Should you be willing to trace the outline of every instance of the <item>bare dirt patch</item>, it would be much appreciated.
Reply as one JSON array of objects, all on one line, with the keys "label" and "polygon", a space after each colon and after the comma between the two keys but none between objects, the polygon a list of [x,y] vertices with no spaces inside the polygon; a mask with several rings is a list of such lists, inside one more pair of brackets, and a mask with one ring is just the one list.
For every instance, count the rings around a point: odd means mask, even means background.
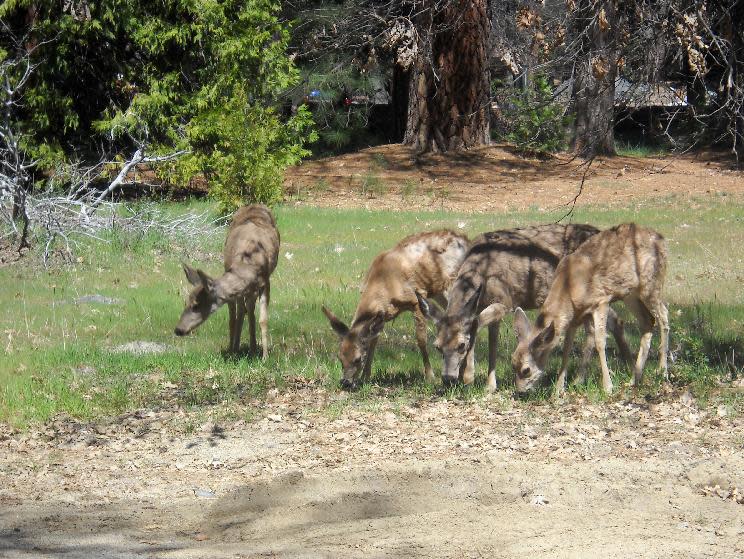
[{"label": "bare dirt patch", "polygon": [[195,418],[183,412],[138,412],[105,423],[83,424],[61,419],[36,432],[18,433],[5,429],[0,435],[0,557],[21,557],[511,557],[523,553],[541,557],[740,557],[744,550],[744,505],[729,497],[744,486],[744,426],[740,418],[729,418],[723,410],[699,410],[688,394],[667,394],[662,401],[612,401],[595,405],[575,398],[559,404],[515,404],[499,396],[471,402],[436,399],[401,408],[383,398],[362,406],[350,403],[336,417],[313,409],[330,400],[343,407],[345,395],[330,394],[317,385],[281,393],[270,403],[255,402],[260,414],[253,422],[205,423],[189,433],[183,427]]},{"label": "bare dirt patch", "polygon": [[350,208],[359,207],[399,210],[425,207],[462,211],[502,211],[526,209],[551,210],[573,202],[586,172],[584,189],[576,205],[602,205],[625,207],[662,198],[677,198],[681,201],[703,198],[744,197],[744,173],[732,169],[731,163],[712,154],[641,158],[623,157],[596,159],[588,169],[584,161],[562,154],[544,159],[524,157],[508,145],[496,145],[463,153],[417,156],[407,147],[395,143],[340,156],[305,162],[286,171],[285,192],[288,197],[325,207]]}]

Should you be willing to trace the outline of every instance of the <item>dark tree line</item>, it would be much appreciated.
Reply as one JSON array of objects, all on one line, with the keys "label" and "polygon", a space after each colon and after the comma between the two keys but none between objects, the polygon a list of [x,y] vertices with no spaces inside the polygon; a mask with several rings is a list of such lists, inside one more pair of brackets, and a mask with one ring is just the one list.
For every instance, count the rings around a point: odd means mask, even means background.
[{"label": "dark tree line", "polygon": [[[669,132],[669,126],[659,132],[675,145],[724,145],[741,154],[744,126],[742,114],[744,91],[742,85],[744,1],[738,0],[546,0],[542,1],[436,0],[352,0],[318,2],[309,8],[286,4],[287,15],[300,19],[308,32],[293,37],[300,61],[319,60],[329,53],[368,65],[370,60],[389,68],[391,88],[398,115],[405,114],[403,141],[421,151],[444,151],[488,143],[492,72],[495,67],[508,68],[514,81],[529,89],[533,75],[548,75],[556,81],[570,83],[571,148],[583,155],[614,153],[615,85],[617,77],[648,85],[649,91],[664,81],[682,84],[687,88],[687,108],[668,120],[687,118],[696,132],[680,141]],[[318,14],[324,14],[323,33],[313,33]]]},{"label": "dark tree line", "polygon": [[[104,151],[112,156],[135,140],[190,148],[184,173],[203,171],[227,184],[235,184],[257,169],[266,177],[275,175],[270,168],[239,169],[232,163],[248,155],[224,154],[235,147],[221,130],[268,129],[261,121],[281,112],[281,91],[289,92],[297,81],[297,68],[308,76],[320,70],[327,75],[383,75],[393,103],[395,123],[402,141],[422,152],[470,148],[490,142],[495,89],[504,85],[528,91],[540,82],[567,93],[572,148],[580,154],[613,153],[616,109],[615,78],[653,85],[667,81],[685,85],[688,106],[674,113],[656,133],[681,147],[718,144],[741,154],[744,137],[744,0],[382,0],[261,0],[217,2],[204,11],[198,2],[160,2],[20,0],[0,7],[0,59],[10,62],[17,53],[17,39],[34,52],[34,73],[17,114],[34,160],[50,160],[56,157],[85,158]],[[263,138],[262,149],[283,143],[286,130],[294,130],[291,144],[297,146],[299,133],[308,134],[298,120],[287,129],[272,121],[277,136]],[[673,117],[688,120],[683,137],[676,136],[669,123]],[[294,160],[302,151],[295,149],[285,160]],[[247,113],[252,122],[240,124]]]}]

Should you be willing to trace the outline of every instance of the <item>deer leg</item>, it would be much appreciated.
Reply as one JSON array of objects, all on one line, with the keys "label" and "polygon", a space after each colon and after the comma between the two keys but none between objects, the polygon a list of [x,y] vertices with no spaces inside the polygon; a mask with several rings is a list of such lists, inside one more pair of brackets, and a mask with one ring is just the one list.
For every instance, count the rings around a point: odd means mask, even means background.
[{"label": "deer leg", "polygon": [[595,346],[599,355],[600,364],[602,373],[602,386],[605,393],[609,394],[613,391],[613,386],[611,376],[611,372],[607,364],[606,353],[606,333],[607,317],[609,305],[606,303],[600,305],[593,313],[594,330]]},{"label": "deer leg", "polygon": [[256,299],[251,298],[246,300],[246,304],[248,316],[248,322],[250,342],[250,351],[251,355],[257,355],[256,324],[256,318],[255,313]]},{"label": "deer leg", "polygon": [[475,343],[473,342],[472,346],[466,356],[465,360],[465,364],[462,375],[463,384],[467,386],[467,385],[471,385],[474,381],[475,367],[474,355],[475,351]]},{"label": "deer leg", "polygon": [[488,360],[488,371],[487,390],[490,394],[497,390],[496,372],[495,369],[498,350],[498,344],[500,321],[496,321],[488,326],[488,345],[489,349]]},{"label": "deer leg", "polygon": [[595,347],[593,318],[588,317],[584,320],[585,340],[582,352],[582,356],[576,372],[576,375],[572,383],[574,386],[586,383],[588,371],[588,364]]},{"label": "deer leg", "polygon": [[659,371],[663,373],[665,382],[669,382],[667,358],[668,360],[669,326],[668,311],[666,306],[660,301],[658,301],[656,307],[656,318],[658,322],[660,331],[659,365],[658,367]]},{"label": "deer leg", "polygon": [[648,356],[652,336],[653,324],[653,317],[644,303],[635,296],[631,296],[624,300],[625,304],[637,318],[641,334],[640,345],[633,372],[633,385],[636,387],[640,386],[642,379],[644,366]]},{"label": "deer leg", "polygon": [[361,380],[362,384],[368,383],[370,379],[373,360],[375,351],[379,336],[377,336],[370,340],[368,348],[367,355],[364,366]]},{"label": "deer leg", "polygon": [[235,345],[235,331],[236,309],[236,301],[231,301],[227,302],[229,314],[229,339],[228,352],[236,352]]},{"label": "deer leg", "polygon": [[570,354],[573,344],[576,328],[571,326],[570,325],[567,329],[564,340],[562,355],[562,362],[561,367],[555,386],[554,392],[556,396],[560,396],[565,390],[567,370]]},{"label": "deer leg", "polygon": [[427,333],[425,317],[417,306],[413,313],[414,317],[416,339],[418,347],[421,353],[424,367],[424,375],[426,382],[433,383],[434,381],[434,376],[428,355],[427,342]]},{"label": "deer leg", "polygon": [[237,354],[240,350],[240,343],[245,314],[245,303],[242,297],[238,297],[235,303],[235,319],[233,337],[233,351]]},{"label": "deer leg", "polygon": [[617,347],[622,360],[629,365],[633,362],[633,356],[625,337],[624,322],[611,307],[608,313],[607,328],[612,334],[616,342]]},{"label": "deer leg", "polygon": [[270,298],[270,286],[267,280],[266,285],[259,298],[259,324],[261,331],[262,355],[262,359],[266,359],[268,356],[268,310]]}]

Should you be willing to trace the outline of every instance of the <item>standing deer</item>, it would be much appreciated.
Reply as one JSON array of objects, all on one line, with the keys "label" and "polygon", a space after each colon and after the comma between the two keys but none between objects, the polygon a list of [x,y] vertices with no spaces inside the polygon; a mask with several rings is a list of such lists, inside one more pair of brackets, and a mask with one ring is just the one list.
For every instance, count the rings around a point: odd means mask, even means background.
[{"label": "standing deer", "polygon": [[611,393],[613,386],[605,354],[606,327],[610,303],[621,299],[638,320],[641,333],[640,347],[634,368],[633,386],[640,386],[655,323],[660,326],[660,355],[659,368],[667,379],[668,311],[661,298],[666,272],[667,250],[664,238],[654,230],[630,223],[621,225],[597,234],[560,262],[548,294],[540,310],[534,331],[522,309],[516,309],[515,325],[519,342],[512,359],[517,391],[525,393],[541,381],[549,354],[565,332],[565,337],[561,368],[556,386],[558,393],[564,389],[568,357],[576,328],[587,318],[593,319],[595,344],[599,354],[604,392]]},{"label": "standing deer", "polygon": [[220,278],[213,279],[201,270],[197,270],[184,263],[183,267],[187,279],[194,287],[189,296],[185,308],[175,329],[175,334],[183,337],[201,324],[222,305],[227,303],[229,310],[229,351],[239,352],[242,327],[246,311],[249,315],[250,353],[256,353],[255,308],[256,302],[259,298],[260,312],[259,324],[261,329],[262,347],[262,358],[266,358],[268,354],[268,308],[270,296],[270,276],[277,265],[280,237],[272,213],[263,205],[242,206],[234,215],[227,236],[224,248],[224,273]]},{"label": "standing deer", "polygon": [[373,261],[362,284],[360,300],[350,326],[347,326],[325,307],[321,308],[339,338],[340,346],[338,356],[343,369],[342,388],[355,389],[361,375],[362,382],[369,380],[376,343],[385,323],[392,320],[404,311],[413,311],[417,343],[423,360],[426,381],[433,382],[434,378],[427,350],[426,322],[417,301],[417,292],[445,301],[443,296],[453,280],[469,246],[468,239],[464,236],[448,230],[414,234],[405,238],[392,249],[379,254]]},{"label": "standing deer", "polygon": [[[536,308],[545,300],[557,266],[561,258],[577,249],[582,243],[599,232],[597,228],[587,225],[559,225],[555,224],[496,231],[483,234],[474,240],[449,293],[449,302],[445,312],[419,295],[419,303],[426,316],[434,321],[438,331],[434,345],[443,355],[443,383],[450,386],[461,378],[466,385],[474,381],[474,348],[478,330],[487,325],[489,329],[489,348],[487,389],[492,392],[497,388],[495,371],[500,320],[515,307]],[[616,338],[619,349],[624,358],[630,361],[630,351],[625,340],[622,321],[610,309],[610,328]],[[584,368],[593,349],[592,336],[588,335],[582,363]],[[587,333],[591,333],[591,322],[586,322]]]}]

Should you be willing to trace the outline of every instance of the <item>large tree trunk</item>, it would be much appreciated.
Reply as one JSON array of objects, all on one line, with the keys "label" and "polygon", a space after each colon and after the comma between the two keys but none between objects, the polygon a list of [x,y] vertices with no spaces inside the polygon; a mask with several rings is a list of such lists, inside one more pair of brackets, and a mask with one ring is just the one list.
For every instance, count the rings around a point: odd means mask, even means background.
[{"label": "large tree trunk", "polygon": [[418,152],[446,151],[488,144],[490,140],[489,94],[490,89],[487,50],[489,42],[490,22],[488,11],[488,0],[450,0],[444,7],[435,8],[435,0],[428,0],[426,9],[421,11],[415,22],[418,34],[417,54],[411,70],[406,131],[403,143],[411,146]]},{"label": "large tree trunk", "polygon": [[615,155],[614,136],[614,110],[615,80],[617,76],[618,56],[619,19],[615,0],[580,0],[573,18],[575,36],[579,37],[579,51],[572,92],[575,114],[572,147],[577,153],[588,156],[603,154],[608,155]]}]

